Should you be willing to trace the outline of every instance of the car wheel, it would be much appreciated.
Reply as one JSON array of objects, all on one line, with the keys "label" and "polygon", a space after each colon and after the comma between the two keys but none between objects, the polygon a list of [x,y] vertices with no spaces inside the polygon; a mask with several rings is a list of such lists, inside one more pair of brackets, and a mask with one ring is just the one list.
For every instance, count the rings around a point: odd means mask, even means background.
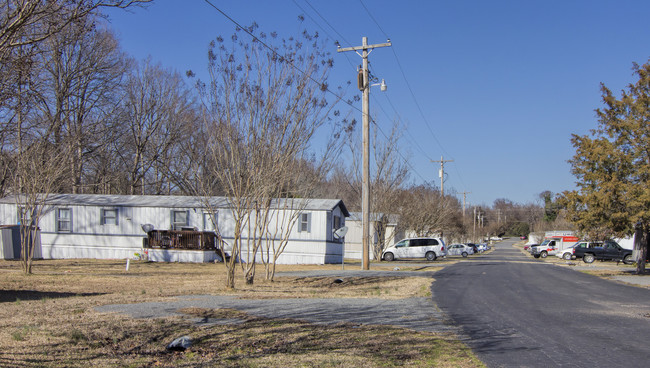
[{"label": "car wheel", "polygon": [[583,257],[583,261],[586,263],[593,263],[595,260],[595,256],[592,254],[585,254]]},{"label": "car wheel", "polygon": [[435,253],[431,251],[430,251],[425,254],[425,256],[426,260],[431,261],[435,261],[436,259],[437,258]]},{"label": "car wheel", "polygon": [[389,262],[394,260],[394,254],[389,252],[384,254],[384,259],[385,261],[389,261]]},{"label": "car wheel", "polygon": [[534,258],[540,258],[540,255],[539,254],[535,254],[534,256],[533,254]]},{"label": "car wheel", "polygon": [[629,255],[629,254],[624,257],[623,262],[625,264],[633,264],[634,262],[632,255]]},{"label": "car wheel", "polygon": [[466,252],[462,252],[461,256],[462,254],[462,257],[467,257],[468,255],[468,253]]},{"label": "car wheel", "polygon": [[564,253],[562,258],[565,260],[571,260],[572,256],[572,254],[567,252],[565,253]]},{"label": "car wheel", "polygon": [[547,253],[546,251],[542,251],[540,255],[541,258],[546,258],[548,254]]}]

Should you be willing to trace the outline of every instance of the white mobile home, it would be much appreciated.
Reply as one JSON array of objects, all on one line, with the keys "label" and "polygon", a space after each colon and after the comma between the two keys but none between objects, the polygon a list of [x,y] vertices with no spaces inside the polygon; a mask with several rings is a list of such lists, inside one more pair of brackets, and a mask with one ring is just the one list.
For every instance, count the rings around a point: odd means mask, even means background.
[{"label": "white mobile home", "polygon": [[[146,235],[141,226],[149,223],[157,230],[177,230],[190,228],[205,231],[215,231],[209,208],[216,210],[212,217],[216,219],[218,229],[223,240],[229,244],[234,237],[234,223],[228,200],[223,197],[211,197],[207,207],[205,198],[185,196],[138,196],[116,195],[60,194],[53,194],[48,197],[40,223],[42,257],[46,259],[77,258],[115,259],[133,257],[135,253],[142,253]],[[345,217],[350,216],[342,201],[333,199],[304,199],[300,200],[273,200],[274,215],[280,218],[286,218],[286,213],[299,211],[298,220],[289,234],[289,242],[277,261],[282,264],[320,264],[341,262],[343,243],[333,235],[334,230],[345,225]],[[20,200],[12,196],[0,199],[0,225],[18,224],[24,211],[19,204]],[[190,251],[166,251],[161,259],[172,261],[190,261],[199,262],[215,260],[216,256]],[[242,260],[246,258],[246,231],[243,236]],[[280,220],[270,222],[287,230],[288,224]],[[149,254],[155,260],[155,254]]]},{"label": "white mobile home", "polygon": [[[344,257],[350,259],[362,259],[362,240],[363,236],[362,225],[362,212],[351,212],[349,217],[346,222],[346,225],[349,229],[345,237],[345,248]],[[383,232],[384,244],[384,249],[393,245],[398,241],[404,238],[404,233],[397,230],[397,215],[385,215],[380,213],[370,213],[369,230],[371,247],[377,244],[379,240],[378,224],[379,222],[377,219],[384,216],[387,216],[388,222]],[[374,259],[372,250],[369,255],[370,259]]]}]

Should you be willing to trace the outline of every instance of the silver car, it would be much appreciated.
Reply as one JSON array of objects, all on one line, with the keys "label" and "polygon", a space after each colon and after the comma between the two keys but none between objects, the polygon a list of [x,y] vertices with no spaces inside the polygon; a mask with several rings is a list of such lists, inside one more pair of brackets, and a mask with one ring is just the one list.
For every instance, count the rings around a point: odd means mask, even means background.
[{"label": "silver car", "polygon": [[433,261],[440,257],[446,256],[445,244],[443,240],[439,238],[408,238],[400,241],[396,244],[386,249],[382,254],[382,259],[386,261],[392,261],[396,259],[413,258],[424,258],[429,261]]},{"label": "silver car", "polygon": [[451,256],[459,256],[466,257],[469,255],[474,254],[473,248],[465,244],[453,244],[449,246],[447,250],[447,254]]}]

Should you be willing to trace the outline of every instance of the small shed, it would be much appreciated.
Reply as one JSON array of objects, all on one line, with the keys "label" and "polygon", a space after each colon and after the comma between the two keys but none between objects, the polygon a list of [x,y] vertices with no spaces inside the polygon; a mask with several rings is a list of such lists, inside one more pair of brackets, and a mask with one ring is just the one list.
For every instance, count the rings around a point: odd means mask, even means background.
[{"label": "small shed", "polygon": [[[22,246],[21,225],[2,225],[0,228],[0,258],[7,260],[21,260]],[[35,229],[36,233],[36,244],[34,248],[33,259],[38,259],[42,258],[40,235],[40,229]]]}]

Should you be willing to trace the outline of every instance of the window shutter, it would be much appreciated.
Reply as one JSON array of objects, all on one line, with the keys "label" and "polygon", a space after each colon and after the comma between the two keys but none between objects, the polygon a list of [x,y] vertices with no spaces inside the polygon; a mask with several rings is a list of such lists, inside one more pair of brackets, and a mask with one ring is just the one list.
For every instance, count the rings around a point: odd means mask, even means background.
[{"label": "window shutter", "polygon": [[311,231],[311,213],[308,213],[307,216],[307,230],[306,230],[309,234]]},{"label": "window shutter", "polygon": [[114,210],[115,214],[115,225],[119,225],[119,217],[121,210],[120,212],[119,208],[115,208]]},{"label": "window shutter", "polygon": [[106,224],[105,213],[105,209],[100,209],[100,223],[101,225],[105,225]]},{"label": "window shutter", "polygon": [[302,232],[302,228],[303,216],[305,214],[301,213],[300,213],[298,217],[297,229],[298,233],[300,233]]},{"label": "window shutter", "polygon": [[301,213],[299,217],[298,230],[299,234],[301,232],[307,232],[307,233],[311,232],[311,213]]}]

